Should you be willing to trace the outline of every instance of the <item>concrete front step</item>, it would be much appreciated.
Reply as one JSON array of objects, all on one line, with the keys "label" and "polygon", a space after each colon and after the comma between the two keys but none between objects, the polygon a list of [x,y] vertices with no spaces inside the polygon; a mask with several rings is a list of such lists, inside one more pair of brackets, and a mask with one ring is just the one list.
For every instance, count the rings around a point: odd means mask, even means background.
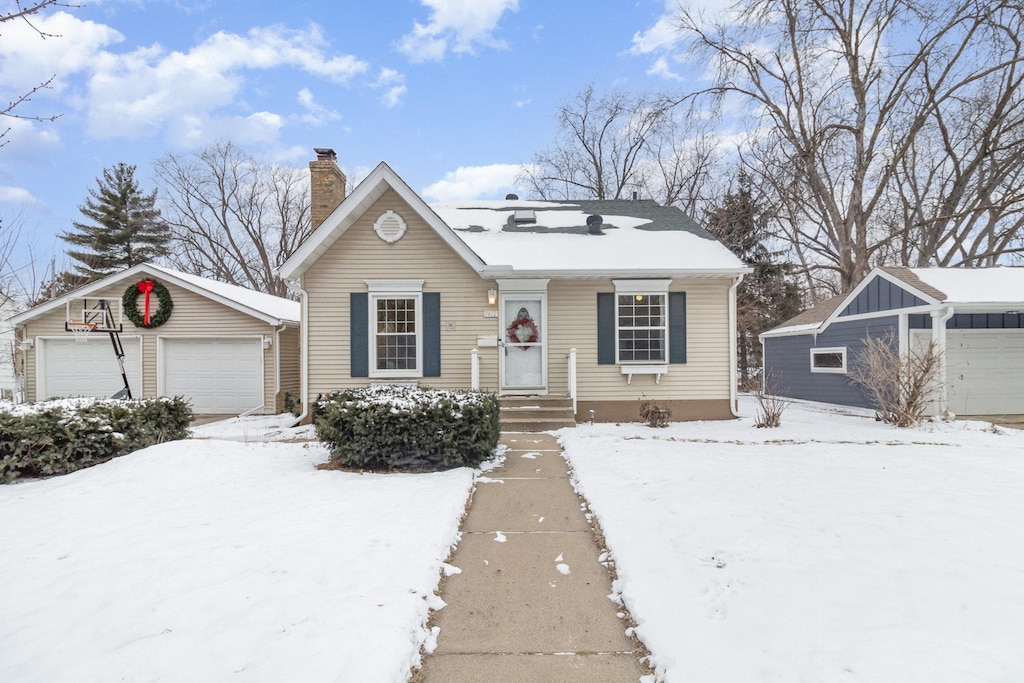
[{"label": "concrete front step", "polygon": [[558,396],[505,396],[500,399],[500,418],[503,431],[518,432],[540,432],[575,426],[575,419],[571,398]]}]

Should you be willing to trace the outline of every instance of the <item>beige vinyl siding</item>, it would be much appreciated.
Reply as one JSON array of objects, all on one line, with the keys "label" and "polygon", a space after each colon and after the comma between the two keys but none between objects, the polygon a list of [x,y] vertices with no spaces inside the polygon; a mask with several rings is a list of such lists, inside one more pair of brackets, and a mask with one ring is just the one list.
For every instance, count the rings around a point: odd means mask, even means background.
[{"label": "beige vinyl siding", "polygon": [[630,400],[642,398],[676,400],[729,398],[729,345],[728,302],[731,280],[694,279],[675,279],[668,290],[686,292],[687,326],[687,363],[669,365],[669,372],[656,384],[654,375],[635,375],[630,385],[618,365],[597,365],[597,292],[615,292],[612,280],[554,280],[548,285],[549,347],[549,393],[565,395],[568,391],[568,354],[570,348],[577,348],[577,385],[579,398],[587,400]]},{"label": "beige vinyl siding", "polygon": [[[202,337],[244,337],[253,338],[265,335],[273,335],[275,328],[267,323],[157,277],[168,289],[174,304],[172,315],[164,325],[153,329],[136,328],[126,317],[123,321],[124,335],[141,337],[142,371],[142,398],[150,398],[158,396],[157,339],[171,337],[195,338]],[[62,306],[25,324],[27,338],[42,336],[70,337],[70,333],[65,331],[66,309]],[[274,381],[274,356],[272,348],[263,351],[264,379],[264,411],[271,412],[275,409]],[[36,400],[36,346],[27,356],[26,371],[26,398],[30,401]],[[126,288],[132,283],[125,280],[91,294],[90,299],[120,300]],[[94,334],[88,343],[110,344],[107,335]],[[151,300],[154,309],[157,304],[154,296]]]},{"label": "beige vinyl siding", "polygon": [[300,359],[301,354],[300,343],[300,331],[298,327],[287,327],[279,335],[278,361],[280,368],[280,382],[278,394],[276,398],[277,409],[278,413],[284,410],[284,394],[288,392],[301,399]]},{"label": "beige vinyl siding", "polygon": [[[317,395],[344,388],[367,386],[368,378],[351,378],[349,324],[350,292],[368,292],[365,279],[424,280],[422,292],[440,292],[441,314],[441,377],[420,378],[420,384],[438,388],[468,388],[471,383],[471,351],[477,346],[477,337],[498,335],[498,319],[483,317],[483,310],[497,310],[487,304],[487,289],[497,286],[493,281],[483,280],[390,188],[330,247],[304,275],[303,285],[309,296],[309,397],[315,399]],[[386,210],[393,210],[407,223],[407,231],[401,239],[389,246],[373,232],[373,224]],[[481,389],[497,390],[498,374],[496,357],[481,350]]]}]

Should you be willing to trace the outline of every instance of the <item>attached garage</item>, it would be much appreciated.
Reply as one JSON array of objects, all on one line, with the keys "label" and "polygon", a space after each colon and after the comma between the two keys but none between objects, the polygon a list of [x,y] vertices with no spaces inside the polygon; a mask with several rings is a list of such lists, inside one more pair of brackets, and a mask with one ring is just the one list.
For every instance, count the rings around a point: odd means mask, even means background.
[{"label": "attached garage", "polygon": [[[93,397],[110,397],[123,390],[123,380],[113,347],[108,335],[95,334],[86,342],[80,343],[68,338],[44,338],[39,340],[39,359],[37,367],[38,394],[43,398],[84,396]],[[142,371],[139,337],[120,337],[125,354],[124,362],[125,370],[133,396],[140,396]]]},{"label": "attached garage", "polygon": [[[122,325],[120,336],[126,354],[125,365],[133,397],[182,396],[190,400],[194,414],[282,413],[287,393],[299,396],[299,302],[145,263],[90,284],[63,297],[40,305],[11,318],[23,353],[26,401],[38,401],[57,396],[112,396],[123,387],[109,335],[94,332],[87,343],[78,343],[64,325],[87,300],[114,313],[114,326]],[[137,292],[134,307],[120,311],[132,293]],[[143,288],[159,295],[147,297],[139,285],[149,280],[155,286]],[[170,306],[168,315],[159,315],[165,301]],[[152,309],[148,322],[143,312]]]},{"label": "attached garage", "polygon": [[259,408],[263,402],[263,357],[262,338],[162,338],[159,343],[162,384],[161,394],[171,396],[180,395],[190,399],[195,412],[201,414],[236,414]]},{"label": "attached garage", "polygon": [[950,408],[955,414],[976,415],[1024,414],[1024,329],[981,329],[977,330],[947,330],[946,350]]}]

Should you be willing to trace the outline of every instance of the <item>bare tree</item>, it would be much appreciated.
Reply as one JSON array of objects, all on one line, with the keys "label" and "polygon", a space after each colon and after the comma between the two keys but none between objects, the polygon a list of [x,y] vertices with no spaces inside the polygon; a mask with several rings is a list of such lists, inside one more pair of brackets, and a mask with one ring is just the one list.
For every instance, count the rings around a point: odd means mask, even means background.
[{"label": "bare tree", "polygon": [[[14,0],[13,6],[0,13],[0,24],[16,21],[24,22],[43,39],[59,37],[42,30],[33,22],[33,18],[45,9],[54,6],[71,7],[75,6],[53,0],[38,0],[26,3],[21,0]],[[49,89],[56,75],[52,75],[26,92],[21,93],[16,96],[0,109],[0,116],[40,122],[51,122],[57,119],[61,115],[31,115],[15,112],[18,107],[30,101],[35,94],[44,89]],[[0,147],[6,145],[8,141],[4,139],[10,131],[9,127],[0,132]]]},{"label": "bare tree", "polygon": [[[914,228],[931,237],[930,253],[913,254],[917,262],[928,261],[951,248],[975,252],[961,262],[970,265],[998,255],[1012,242],[1016,210],[975,247],[970,246],[1006,199],[1000,191],[1024,163],[1019,147],[1020,125],[1003,123],[1007,117],[1019,117],[1021,52],[1018,36],[1024,28],[1020,0],[921,0],[744,0],[730,23],[708,21],[692,11],[680,10],[677,27],[689,39],[694,56],[709,61],[716,73],[715,85],[699,94],[745,103],[757,123],[747,160],[749,174],[777,198],[780,230],[790,242],[800,247],[799,257],[807,267],[832,270],[839,291],[849,290],[876,262],[905,252]],[[927,138],[937,147],[929,152],[925,168],[955,178],[964,188],[948,222],[944,216],[950,209],[942,192],[924,192],[928,171],[918,177],[918,194],[902,185],[915,155],[928,153]],[[969,148],[977,138],[959,141],[950,127],[962,103],[980,109],[979,126],[988,126],[992,147]],[[943,164],[942,156],[950,147],[959,151],[960,164]],[[990,161],[998,149],[1001,170],[993,171]],[[995,182],[991,193],[976,203],[970,193],[982,195]],[[913,206],[898,209],[901,192]]]},{"label": "bare tree", "polygon": [[287,287],[274,273],[310,232],[310,204],[307,175],[304,170],[262,164],[230,141],[212,145],[185,156],[168,154],[156,162],[156,171],[167,205],[162,212],[173,233],[169,257],[174,266],[185,271],[281,296],[288,295]]},{"label": "bare tree", "polygon": [[628,199],[634,191],[665,204],[675,204],[692,214],[706,197],[701,193],[719,156],[706,122],[686,111],[665,95],[631,94],[619,89],[600,96],[591,84],[561,107],[558,114],[559,132],[553,144],[535,156],[531,165],[524,168],[524,180],[535,194],[544,199]]}]

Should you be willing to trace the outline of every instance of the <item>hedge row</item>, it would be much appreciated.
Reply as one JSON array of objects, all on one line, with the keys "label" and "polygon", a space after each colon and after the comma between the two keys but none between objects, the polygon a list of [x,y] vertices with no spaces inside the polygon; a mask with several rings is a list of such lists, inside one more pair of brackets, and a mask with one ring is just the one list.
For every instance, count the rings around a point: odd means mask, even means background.
[{"label": "hedge row", "polygon": [[187,438],[189,425],[193,417],[190,405],[181,397],[148,400],[66,399],[24,405],[0,404],[0,481],[9,482],[18,478],[60,475],[103,462],[112,458],[165,441]]},{"label": "hedge row", "polygon": [[475,467],[492,455],[500,435],[498,398],[493,394],[465,391],[446,391],[386,386],[335,392],[325,398],[320,396],[314,408],[313,419],[319,439],[329,447],[332,459],[343,466],[379,470],[432,471],[464,466]]}]

